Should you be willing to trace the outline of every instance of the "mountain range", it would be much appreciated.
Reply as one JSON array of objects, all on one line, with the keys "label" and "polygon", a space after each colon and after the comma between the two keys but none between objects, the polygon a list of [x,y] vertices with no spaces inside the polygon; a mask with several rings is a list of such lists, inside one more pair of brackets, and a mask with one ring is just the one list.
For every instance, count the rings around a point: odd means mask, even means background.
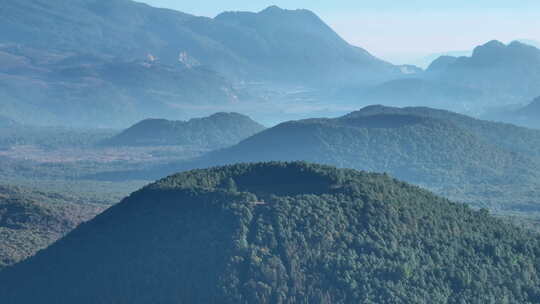
[{"label": "mountain range", "polygon": [[540,95],[540,89],[536,84],[540,83],[540,52],[538,48],[515,41],[507,45],[497,41],[492,41],[475,49],[471,57],[460,57],[448,62],[445,68],[439,70],[437,78],[442,82],[469,87],[488,92],[490,97],[497,99],[491,102],[499,101],[507,104],[520,102],[524,99],[529,100]]},{"label": "mountain range", "polygon": [[44,0],[23,0],[16,3],[8,3],[4,6],[0,16],[4,22],[4,29],[7,34],[0,38],[0,42],[21,44],[38,49],[54,49],[82,53],[104,54],[125,59],[129,61],[144,58],[149,54],[165,63],[171,64],[180,62],[208,66],[225,75],[249,80],[258,79],[306,82],[324,79],[331,80],[336,78],[353,80],[372,79],[400,73],[399,69],[374,57],[362,49],[349,45],[313,13],[306,10],[285,10],[272,6],[258,13],[238,12],[226,12],[214,18],[199,17],[171,10],[154,8],[147,5],[127,0],[98,1],[92,0],[57,1],[53,3]]},{"label": "mountain range", "polygon": [[[273,6],[258,12],[225,12],[213,18],[200,17],[171,10],[156,8],[129,0],[79,0],[67,1],[23,0],[5,4],[0,12],[5,34],[0,37],[0,115],[28,124],[123,128],[147,117],[156,117],[174,120],[207,115],[220,111],[248,112],[252,116],[261,108],[268,121],[283,121],[280,114],[291,110],[291,105],[303,111],[297,117],[306,117],[315,108],[327,107],[348,108],[359,105],[380,104],[399,106],[429,106],[478,115],[492,108],[523,103],[540,95],[539,83],[540,49],[517,41],[506,45],[495,40],[477,47],[470,57],[441,56],[424,71],[414,66],[398,66],[382,61],[363,49],[348,43],[310,10],[286,10]],[[308,92],[305,98],[298,98],[293,92]],[[519,80],[515,74],[524,75]]]},{"label": "mountain range", "polygon": [[363,49],[351,45],[341,38],[315,14],[307,10],[285,10],[274,6],[257,13],[239,12],[226,12],[214,18],[199,17],[171,10],[156,8],[129,0],[79,0],[67,1],[24,0],[5,4],[0,12],[5,34],[0,37],[0,64],[0,93],[0,114],[28,124],[65,125],[81,127],[108,127],[123,128],[149,116],[170,119],[184,119],[208,114],[233,107],[256,108],[257,102],[265,99],[267,91],[278,90],[278,96],[296,86],[331,87],[354,83],[368,85],[404,76],[402,68],[380,60]]},{"label": "mountain range", "polygon": [[[381,175],[303,163],[258,163],[192,171],[170,176],[138,191],[35,256],[0,272],[0,297],[9,304],[42,303],[279,303],[450,303],[496,303],[503,299],[508,303],[538,303],[540,296],[537,262],[540,252],[538,237],[491,217],[486,210],[474,211],[464,205],[453,203],[418,188]],[[493,288],[495,280],[500,288]]]},{"label": "mountain range", "polygon": [[530,45],[515,41],[507,45],[497,41],[491,41],[483,45],[476,47],[471,56],[454,57],[450,56],[442,56],[433,61],[423,73],[416,73],[404,78],[396,79],[369,87],[361,86],[347,88],[339,92],[337,97],[366,104],[381,104],[397,106],[426,106],[446,109],[478,115],[497,107],[520,104],[530,100],[540,95],[540,87],[536,84],[540,83],[540,49]]},{"label": "mountain range", "polygon": [[204,149],[217,149],[222,148],[236,144],[242,140],[264,130],[264,126],[257,123],[246,116],[236,113],[217,113],[208,117],[193,119],[186,121],[172,121],[161,119],[149,119],[142,121],[123,131],[119,134],[100,143],[106,146],[162,146],[167,145],[194,146]]}]

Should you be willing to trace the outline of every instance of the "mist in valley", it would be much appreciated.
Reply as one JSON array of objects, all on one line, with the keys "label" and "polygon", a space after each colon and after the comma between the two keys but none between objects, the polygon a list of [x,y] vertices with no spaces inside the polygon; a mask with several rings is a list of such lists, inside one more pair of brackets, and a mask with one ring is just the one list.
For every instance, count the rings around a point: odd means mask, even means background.
[{"label": "mist in valley", "polygon": [[0,7],[0,303],[540,303],[540,41],[540,25],[534,14],[540,7],[535,1],[419,2],[404,4],[377,2],[242,1],[185,3],[163,0],[134,1],[128,0],[4,0]]}]

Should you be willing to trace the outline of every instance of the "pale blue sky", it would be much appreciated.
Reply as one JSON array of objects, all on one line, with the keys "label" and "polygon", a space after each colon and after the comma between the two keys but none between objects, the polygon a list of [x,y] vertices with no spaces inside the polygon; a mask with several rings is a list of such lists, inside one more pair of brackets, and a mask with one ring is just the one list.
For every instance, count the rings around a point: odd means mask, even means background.
[{"label": "pale blue sky", "polygon": [[517,39],[527,39],[540,40],[540,0],[455,0],[451,1],[429,0],[292,0],[276,0],[272,1],[260,0],[200,0],[196,1],[174,0],[138,0],[154,6],[166,7],[197,15],[213,17],[223,11],[259,11],[271,5],[276,5],[287,9],[305,8],[314,11],[342,36],[351,43],[365,48],[376,56],[398,63],[411,62],[420,57],[433,53],[470,49],[475,46],[493,39],[497,39],[506,42]]}]

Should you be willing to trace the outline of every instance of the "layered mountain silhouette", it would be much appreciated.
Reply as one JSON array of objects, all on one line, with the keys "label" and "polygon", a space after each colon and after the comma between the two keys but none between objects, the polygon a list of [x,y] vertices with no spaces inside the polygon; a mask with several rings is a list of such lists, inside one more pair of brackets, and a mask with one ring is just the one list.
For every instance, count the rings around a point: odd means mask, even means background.
[{"label": "layered mountain silhouette", "polygon": [[488,114],[487,117],[491,119],[497,120],[504,121],[531,128],[540,129],[540,96],[525,106],[519,107],[516,109],[507,109],[493,113]]},{"label": "layered mountain silhouette", "polygon": [[0,50],[0,60],[3,58],[11,63],[0,67],[0,95],[3,101],[0,107],[0,112],[8,115],[28,124],[47,124],[81,126],[108,126],[121,127],[148,116],[177,117],[185,114],[185,108],[193,108],[211,105],[229,105],[239,102],[242,97],[227,80],[214,72],[201,67],[186,68],[180,65],[168,65],[149,59],[134,61],[123,61],[108,57],[82,54],[62,53],[33,49],[18,45],[4,45]]},{"label": "layered mountain silhouette", "polygon": [[311,119],[287,122],[265,130],[246,139],[232,147],[209,153],[195,160],[158,167],[151,170],[107,173],[93,177],[108,180],[149,177],[157,178],[182,170],[243,162],[276,161],[306,161],[377,172],[386,172],[405,181],[428,187],[445,196],[494,209],[525,211],[537,210],[535,189],[540,181],[538,174],[540,150],[540,132],[507,124],[484,121],[451,112],[426,108],[396,108],[380,106],[371,106],[335,119]]},{"label": "layered mountain silhouette", "polygon": [[377,79],[400,74],[399,69],[374,57],[362,49],[349,45],[313,13],[306,10],[284,10],[274,6],[257,13],[235,12],[221,14],[214,18],[198,17],[170,10],[154,8],[147,5],[127,0],[100,1],[92,0],[57,1],[53,3],[43,0],[23,0],[16,3],[8,3],[4,6],[0,16],[4,22],[4,31],[8,34],[0,38],[0,42],[9,42],[23,44],[39,49],[55,49],[85,53],[105,54],[130,60],[139,60],[150,54],[165,63],[191,62],[207,66],[225,75],[246,79],[261,79],[303,83],[324,80],[343,81],[347,79],[356,81]]},{"label": "layered mountain silhouette", "polygon": [[[540,250],[538,238],[492,217],[485,211],[473,211],[464,205],[452,203],[417,187],[393,180],[387,176],[304,163],[259,163],[185,172],[164,179],[140,190],[35,256],[0,273],[0,295],[3,300],[14,304],[43,302],[58,303],[293,303],[305,301],[311,303],[419,303],[496,302],[503,297],[510,303],[537,303],[540,299],[538,272],[535,266]],[[493,288],[494,279],[505,288]]]},{"label": "layered mountain silhouette", "polygon": [[482,101],[485,94],[480,90],[463,86],[443,83],[436,80],[420,78],[415,77],[406,79],[397,79],[367,88],[361,88],[354,90],[344,90],[341,94],[362,102],[377,103],[392,106],[406,106],[410,105],[419,106],[429,106],[463,110],[467,108],[470,104],[474,104]]},{"label": "layered mountain silhouette", "polygon": [[[123,128],[147,117],[161,117],[169,119],[185,119],[189,117],[206,115],[218,111],[229,111],[234,104],[236,111],[255,106],[257,101],[267,100],[265,90],[288,91],[290,87],[303,86],[332,88],[352,84],[370,85],[401,77],[412,69],[392,65],[373,56],[363,49],[349,44],[312,12],[307,10],[286,10],[273,6],[257,13],[241,12],[226,12],[214,18],[199,17],[171,10],[156,8],[129,0],[81,0],[67,1],[24,0],[5,4],[0,12],[4,34],[0,39],[0,98],[4,101],[0,107],[0,114],[28,124],[36,124]],[[252,94],[251,86],[255,86],[256,95]]]},{"label": "layered mountain silhouette", "polygon": [[192,146],[208,149],[215,149],[222,148],[236,144],[242,140],[264,130],[264,127],[252,120],[247,116],[236,113],[217,113],[208,117],[202,118],[192,119],[188,121],[171,121],[163,119],[149,119],[142,121],[127,129],[112,138],[105,140],[101,145],[114,146],[158,146],[169,145]]},{"label": "layered mountain silhouette", "polygon": [[501,102],[510,103],[516,103],[524,99],[531,99],[540,95],[540,89],[537,84],[540,83],[540,50],[533,46],[527,45],[516,41],[506,45],[498,41],[492,41],[474,49],[472,57],[460,57],[438,72],[437,78],[443,82],[482,90],[489,93],[491,97]]},{"label": "layered mountain silhouette", "polygon": [[468,113],[482,113],[491,108],[519,104],[526,100],[531,100],[540,95],[540,49],[533,46],[516,41],[506,45],[498,41],[491,41],[475,48],[471,56],[454,57],[445,55],[435,59],[423,73],[416,73],[405,78],[393,80],[370,87],[358,86],[354,90],[348,89],[337,96],[353,101],[372,104],[381,104],[397,106],[427,106],[441,108]]},{"label": "layered mountain silhouette", "polygon": [[509,124],[490,121],[473,118],[469,116],[448,111],[426,107],[402,107],[404,108],[375,105],[366,107],[356,112],[349,114],[354,117],[361,117],[382,114],[392,114],[411,115],[443,120],[471,133],[476,137],[486,143],[498,146],[506,150],[532,157],[536,157],[540,156],[540,132]]},{"label": "layered mountain silhouette", "polygon": [[504,182],[510,177],[520,179],[517,168],[528,171],[527,167],[532,167],[525,158],[516,155],[496,142],[490,140],[478,133],[457,124],[448,119],[419,114],[414,109],[405,113],[387,111],[383,108],[376,112],[367,107],[365,110],[334,119],[312,119],[287,122],[253,136],[230,148],[213,153],[205,157],[205,161],[219,163],[232,163],[245,161],[294,160],[302,160],[378,172],[388,172],[397,177],[411,182],[438,185],[458,182],[464,179],[476,183],[484,182],[499,183]]},{"label": "layered mountain silhouette", "polygon": [[73,229],[79,224],[90,219],[105,209],[105,206],[86,204],[76,204],[70,203],[68,198],[58,194],[41,192],[21,187],[7,186],[0,186],[0,270],[34,254],[38,251],[46,247]]}]

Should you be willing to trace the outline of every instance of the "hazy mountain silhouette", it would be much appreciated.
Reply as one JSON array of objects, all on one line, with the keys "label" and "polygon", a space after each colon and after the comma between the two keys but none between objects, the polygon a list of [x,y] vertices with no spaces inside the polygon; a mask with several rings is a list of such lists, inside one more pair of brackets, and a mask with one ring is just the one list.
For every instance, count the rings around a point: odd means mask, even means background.
[{"label": "hazy mountain silhouette", "polygon": [[416,73],[404,79],[397,79],[373,86],[359,86],[355,89],[344,90],[336,96],[351,101],[373,104],[374,103],[398,106],[429,106],[478,115],[492,108],[521,103],[524,100],[529,100],[540,95],[540,50],[532,46],[518,42],[513,42],[507,45],[497,41],[491,41],[476,48],[471,56],[442,56],[434,60],[423,73]]},{"label": "hazy mountain silhouette", "polygon": [[170,145],[193,146],[208,149],[215,149],[233,145],[250,136],[264,130],[263,126],[250,119],[249,117],[236,113],[216,113],[216,114],[203,118],[192,119],[188,121],[172,121],[161,119],[148,119],[140,122],[102,143],[103,145],[116,146],[151,146]]},{"label": "hazy mountain silhouette", "polygon": [[4,59],[11,63],[0,67],[0,96],[3,101],[0,107],[0,112],[28,124],[45,124],[83,126],[106,126],[121,127],[148,116],[175,117],[185,115],[185,108],[189,109],[211,105],[225,105],[239,102],[242,97],[227,80],[210,70],[200,67],[187,68],[180,65],[168,65],[155,61],[148,60],[132,61],[121,61],[107,57],[79,54],[48,52],[16,45],[6,45],[0,48],[0,60]]},{"label": "hazy mountain silhouette", "polygon": [[414,78],[400,79],[387,82],[367,88],[361,88],[355,92],[350,90],[346,94],[353,92],[352,98],[369,104],[382,104],[390,106],[429,106],[433,107],[464,110],[462,109],[468,105],[482,100],[484,93],[480,90],[463,86],[442,83],[438,81],[428,79],[420,78]]},{"label": "hazy mountain silhouette", "polygon": [[[363,49],[349,44],[312,12],[307,10],[286,10],[273,6],[257,13],[243,12],[225,12],[214,18],[199,17],[171,10],[156,8],[129,0],[78,0],[68,1],[22,0],[4,4],[0,13],[4,34],[0,39],[0,97],[3,101],[0,113],[25,123],[123,128],[147,117],[161,117],[169,119],[185,119],[218,111],[229,111],[231,102],[238,106],[233,111],[239,111],[261,100],[266,100],[266,92],[258,89],[263,83],[263,89],[280,90],[300,85],[321,88],[328,88],[350,85],[371,85],[419,71],[410,67],[393,65],[376,58]],[[251,94],[250,86],[256,86],[255,95]]]},{"label": "hazy mountain silhouette", "polygon": [[1,16],[6,34],[0,38],[0,42],[19,43],[39,49],[54,49],[84,53],[106,54],[129,61],[142,59],[151,54],[165,63],[190,62],[207,66],[225,75],[247,80],[258,79],[300,83],[326,81],[372,81],[400,75],[399,69],[374,57],[364,50],[350,45],[342,39],[312,12],[305,10],[284,10],[274,6],[257,13],[237,12],[222,13],[215,18],[198,17],[170,10],[157,8],[127,0],[113,0],[109,1],[83,0],[65,1],[23,0],[4,4]]},{"label": "hazy mountain silhouette", "polygon": [[507,124],[484,121],[451,112],[426,108],[394,108],[379,106],[371,106],[336,119],[308,119],[283,123],[254,135],[231,147],[206,154],[195,160],[156,167],[150,170],[106,173],[92,177],[107,180],[122,180],[128,178],[158,178],[177,171],[243,162],[276,161],[306,161],[377,172],[386,172],[405,181],[426,186],[445,196],[494,209],[537,210],[535,201],[536,191],[532,191],[540,182],[538,173],[540,152],[540,132]]},{"label": "hazy mountain silhouette", "polygon": [[540,95],[540,87],[536,84],[540,83],[540,49],[516,41],[506,45],[498,41],[492,41],[474,49],[472,57],[460,57],[443,69],[437,70],[436,79],[442,82],[481,90],[487,94],[493,99],[492,104],[503,103],[517,103],[524,99],[531,99]]},{"label": "hazy mountain silhouette", "polygon": [[528,104],[524,106],[519,107],[516,109],[504,109],[499,111],[495,111],[495,113],[489,113],[486,117],[490,119],[508,122],[511,123],[531,128],[540,129],[540,97],[538,97]]}]

